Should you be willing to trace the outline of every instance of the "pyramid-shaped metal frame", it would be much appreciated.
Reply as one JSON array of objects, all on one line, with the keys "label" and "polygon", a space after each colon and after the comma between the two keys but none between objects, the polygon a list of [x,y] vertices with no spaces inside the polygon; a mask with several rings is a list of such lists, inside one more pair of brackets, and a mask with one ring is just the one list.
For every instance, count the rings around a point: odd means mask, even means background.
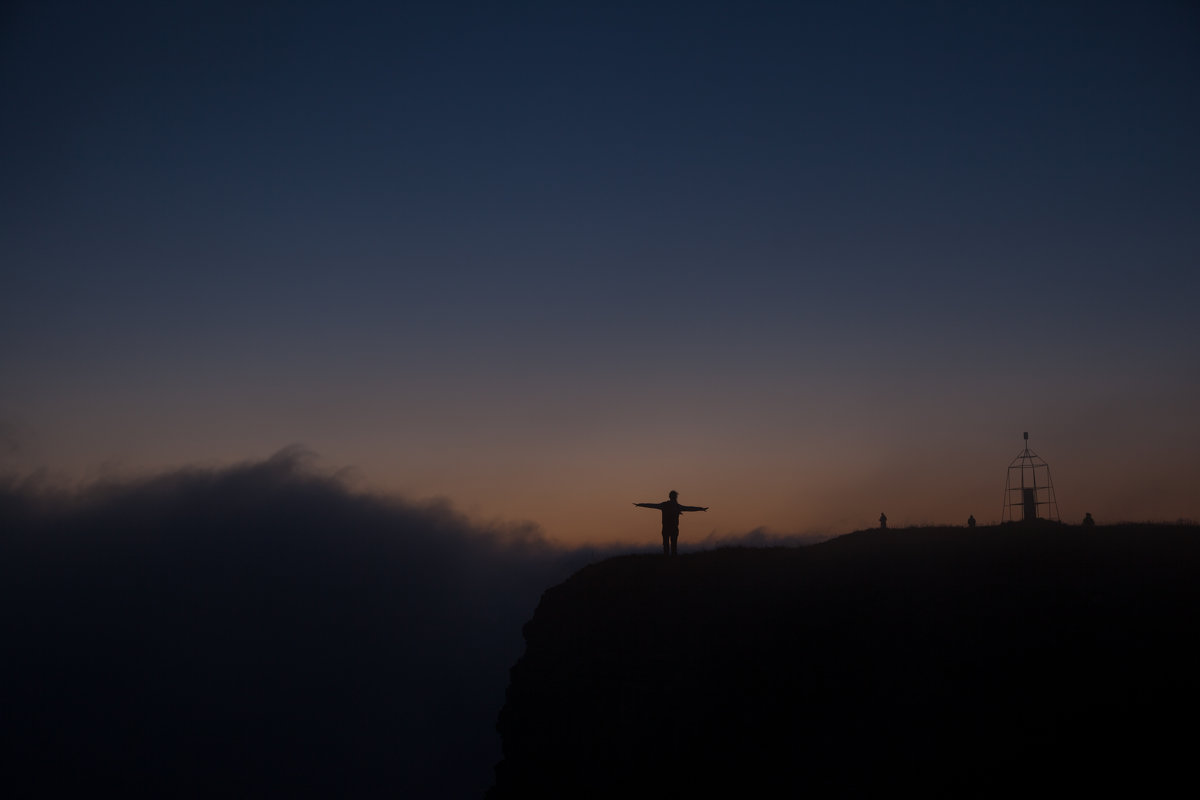
[{"label": "pyramid-shaped metal frame", "polygon": [[1024,432],[1025,447],[1010,464],[1007,471],[1001,522],[1031,521],[1035,519],[1047,519],[1060,522],[1059,513],[1049,467],[1045,461],[1028,447],[1029,433]]}]

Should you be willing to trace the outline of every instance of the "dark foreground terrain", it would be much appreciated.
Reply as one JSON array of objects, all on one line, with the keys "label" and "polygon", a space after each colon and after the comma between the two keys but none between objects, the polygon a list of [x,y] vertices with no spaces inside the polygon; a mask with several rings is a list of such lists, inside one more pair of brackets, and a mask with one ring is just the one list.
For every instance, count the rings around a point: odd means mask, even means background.
[{"label": "dark foreground terrain", "polygon": [[724,790],[863,796],[904,789],[954,796],[997,796],[1019,791],[1163,790],[1180,777],[1190,783],[1200,664],[1197,631],[1200,607],[1200,531],[1194,526],[1129,525],[1086,529],[1062,526],[864,531],[802,549],[726,549],[679,557],[626,556],[590,566],[545,593],[525,632],[527,651],[515,666],[499,725],[505,753],[491,798],[601,796],[623,789],[658,798]]}]

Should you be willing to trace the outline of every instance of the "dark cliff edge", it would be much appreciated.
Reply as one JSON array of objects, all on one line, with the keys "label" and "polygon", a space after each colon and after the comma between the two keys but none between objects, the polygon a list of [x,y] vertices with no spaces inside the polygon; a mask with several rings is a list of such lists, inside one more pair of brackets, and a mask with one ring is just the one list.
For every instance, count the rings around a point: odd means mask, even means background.
[{"label": "dark cliff edge", "polygon": [[992,796],[1027,790],[1155,789],[1187,776],[1197,709],[1200,528],[1181,525],[1129,525],[1089,528],[1048,527],[930,528],[859,532],[804,548],[725,549],[671,558],[641,555],[618,557],[588,567],[546,592],[524,632],[528,648],[514,668],[498,726],[504,751],[489,798],[598,796],[622,790],[667,797],[722,790],[839,796],[905,788],[946,795]]}]

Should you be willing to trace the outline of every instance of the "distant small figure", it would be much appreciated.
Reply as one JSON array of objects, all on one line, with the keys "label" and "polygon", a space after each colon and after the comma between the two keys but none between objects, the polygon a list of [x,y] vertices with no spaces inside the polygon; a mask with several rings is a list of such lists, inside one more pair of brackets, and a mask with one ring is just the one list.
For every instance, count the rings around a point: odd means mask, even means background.
[{"label": "distant small figure", "polygon": [[880,525],[880,529],[887,530],[887,518],[885,514],[881,512],[879,519]]},{"label": "distant small figure", "polygon": [[659,503],[633,503],[638,507],[661,509],[662,513],[662,527],[663,549],[664,555],[677,555],[677,544],[679,533],[679,517],[682,512],[701,511],[707,511],[709,507],[696,507],[680,505],[677,501],[678,493],[673,490],[669,492],[669,500]]},{"label": "distant small figure", "polygon": [[1083,520],[1082,525],[1086,527],[1091,527],[1095,525],[1094,520],[1090,512],[1086,512]]},{"label": "distant small figure", "polygon": [[973,515],[970,515],[968,519],[967,524],[968,528],[973,529],[976,525],[976,521]]}]

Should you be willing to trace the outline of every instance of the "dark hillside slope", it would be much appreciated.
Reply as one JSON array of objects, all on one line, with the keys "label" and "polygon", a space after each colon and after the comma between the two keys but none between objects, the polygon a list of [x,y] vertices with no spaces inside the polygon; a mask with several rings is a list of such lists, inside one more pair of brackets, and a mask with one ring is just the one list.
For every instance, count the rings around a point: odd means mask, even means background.
[{"label": "dark hillside slope", "polygon": [[545,593],[525,632],[527,652],[516,664],[499,724],[504,751],[492,797],[597,796],[622,788],[672,797],[716,789],[803,792],[828,796],[907,788],[945,794],[994,795],[1028,789],[1150,788],[1185,773],[1197,710],[1200,531],[1196,527],[1139,525],[1087,529],[1060,527],[864,531],[803,549],[727,549],[680,557],[627,556],[592,565]]}]

